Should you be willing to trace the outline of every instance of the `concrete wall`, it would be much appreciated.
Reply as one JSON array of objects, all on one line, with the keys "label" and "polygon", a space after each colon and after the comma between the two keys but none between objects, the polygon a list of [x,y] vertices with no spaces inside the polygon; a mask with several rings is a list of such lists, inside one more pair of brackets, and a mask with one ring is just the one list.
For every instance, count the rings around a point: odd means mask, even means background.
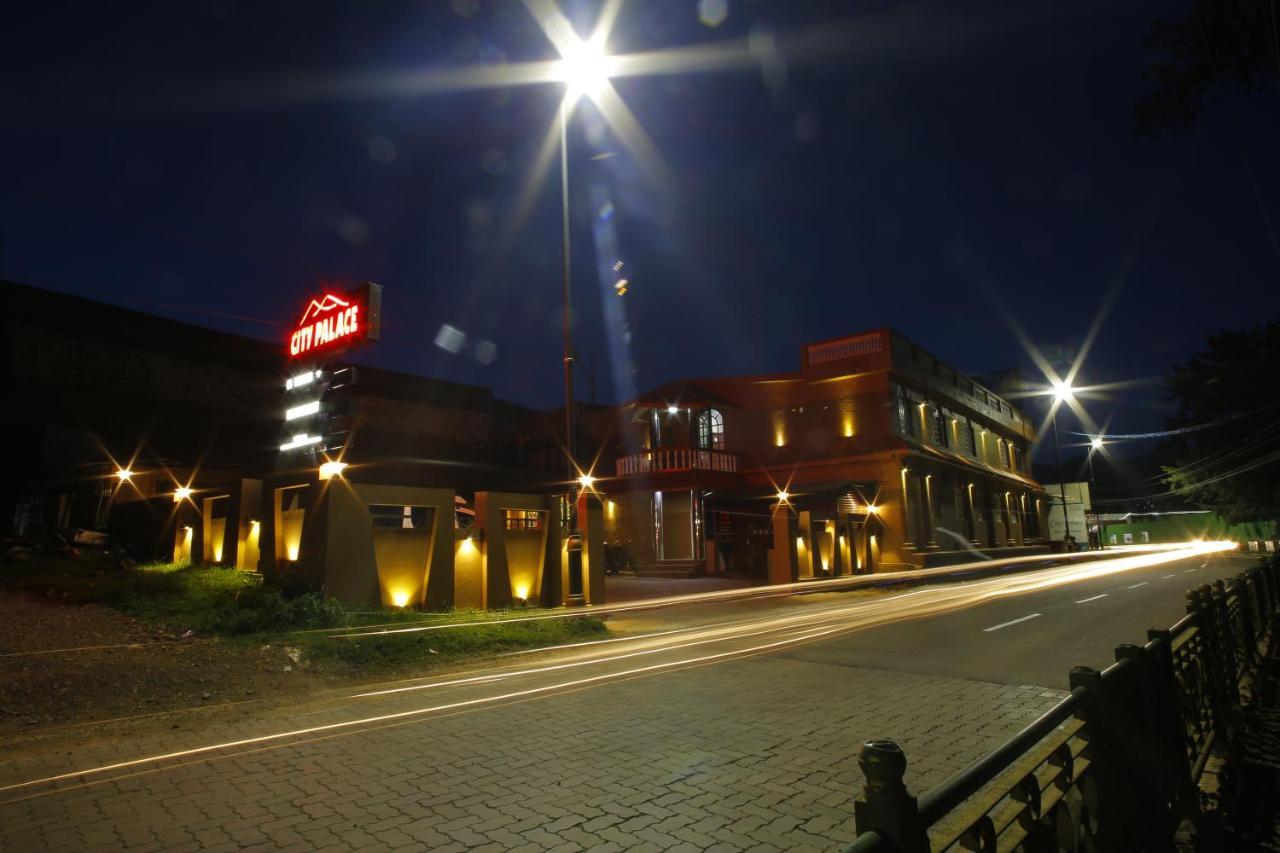
[{"label": "concrete wall", "polygon": [[[481,597],[479,606],[490,608],[510,607],[513,603],[546,601],[555,597],[555,583],[548,583],[547,566],[558,563],[560,540],[559,500],[552,496],[493,492],[477,492],[475,501],[476,527],[483,548]],[[506,515],[508,511],[537,512],[542,526],[538,530],[506,529]]]},{"label": "concrete wall", "polygon": [[[354,483],[340,477],[313,485],[313,496],[304,514],[298,564],[299,577],[312,587],[322,587],[326,594],[348,602],[373,606],[416,606],[433,611],[451,608],[454,601],[453,490]],[[427,511],[421,528],[374,528],[371,505],[423,508]],[[279,513],[280,521],[289,523],[288,513]]]}]

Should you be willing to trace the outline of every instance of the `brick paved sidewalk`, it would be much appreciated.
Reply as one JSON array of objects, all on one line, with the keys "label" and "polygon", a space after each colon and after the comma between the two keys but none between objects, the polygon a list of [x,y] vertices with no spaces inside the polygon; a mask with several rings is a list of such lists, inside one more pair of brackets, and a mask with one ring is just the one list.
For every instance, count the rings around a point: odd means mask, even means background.
[{"label": "brick paved sidewalk", "polygon": [[[1062,695],[1058,691],[818,664],[765,655],[439,717],[413,718],[382,728],[207,760],[0,805],[0,846],[7,850],[163,850],[604,849],[830,849],[853,839],[852,800],[862,785],[854,758],[863,739],[892,735],[914,761],[907,782],[916,792],[929,789],[1027,723]],[[60,758],[82,767],[94,761],[93,753]],[[281,718],[281,729],[309,724],[309,720]],[[147,754],[145,744],[124,744],[135,756]],[[0,800],[45,792],[7,791]],[[226,732],[207,732],[208,743]]]}]

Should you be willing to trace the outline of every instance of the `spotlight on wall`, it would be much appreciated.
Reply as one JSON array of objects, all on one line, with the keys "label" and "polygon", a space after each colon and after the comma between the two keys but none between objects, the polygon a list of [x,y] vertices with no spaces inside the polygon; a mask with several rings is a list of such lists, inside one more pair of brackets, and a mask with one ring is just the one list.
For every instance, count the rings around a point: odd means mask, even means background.
[{"label": "spotlight on wall", "polygon": [[329,480],[335,477],[341,477],[343,472],[348,465],[347,463],[335,460],[330,460],[321,464],[319,468],[319,480]]},{"label": "spotlight on wall", "polygon": [[173,493],[173,499],[175,503],[179,503],[192,497],[193,491],[190,487],[184,486],[178,486]]},{"label": "spotlight on wall", "polygon": [[130,481],[133,476],[133,472],[126,468],[118,468],[114,475],[123,483]]}]

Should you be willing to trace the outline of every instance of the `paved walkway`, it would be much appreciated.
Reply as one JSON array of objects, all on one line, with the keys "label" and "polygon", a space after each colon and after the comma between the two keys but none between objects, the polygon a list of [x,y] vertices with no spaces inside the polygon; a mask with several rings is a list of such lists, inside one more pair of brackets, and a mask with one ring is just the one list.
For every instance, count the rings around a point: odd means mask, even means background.
[{"label": "paved walkway", "polygon": [[[829,849],[853,839],[852,802],[862,783],[854,758],[862,740],[893,733],[914,760],[907,781],[918,792],[938,783],[1030,721],[1061,695],[1058,691],[804,663],[765,655],[482,707],[372,724],[357,732],[323,733],[162,762],[61,783],[0,791],[0,846],[8,850],[173,850],[586,849]],[[157,741],[121,743],[6,769],[4,782],[122,759],[224,738],[235,731],[210,731]],[[389,714],[430,703],[413,694],[372,709]],[[322,715],[276,721],[292,728],[330,721]],[[450,692],[431,701],[465,700],[466,693]]]}]

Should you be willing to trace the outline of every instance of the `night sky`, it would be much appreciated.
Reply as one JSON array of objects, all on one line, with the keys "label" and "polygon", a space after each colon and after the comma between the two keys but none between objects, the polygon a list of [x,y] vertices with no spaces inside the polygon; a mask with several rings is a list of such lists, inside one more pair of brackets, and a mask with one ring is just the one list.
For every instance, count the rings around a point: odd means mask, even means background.
[{"label": "night sky", "polygon": [[[1089,383],[1158,377],[1195,350],[1208,333],[1276,317],[1280,276],[1280,114],[1272,96],[1223,95],[1186,137],[1153,140],[1135,136],[1132,117],[1152,22],[1185,15],[1189,2],[727,2],[727,17],[715,28],[700,21],[697,0],[631,0],[608,41],[613,54],[748,38],[761,61],[716,73],[620,79],[615,85],[659,150],[674,182],[652,179],[587,106],[575,113],[569,135],[578,357],[595,372],[596,399],[609,402],[628,393],[619,355],[633,358],[638,391],[673,378],[795,370],[803,343],[889,325],[966,371],[982,373],[1028,362],[1001,312],[1049,351],[1075,349],[1111,288],[1120,288],[1080,380]],[[553,168],[526,219],[515,221],[516,196],[555,117],[558,84],[450,93],[409,93],[392,81],[433,69],[556,58],[533,16],[516,0],[336,3],[203,2],[160,4],[29,4],[8,12],[0,44],[0,209],[4,276],[246,335],[278,340],[308,295],[325,283],[385,285],[384,341],[356,360],[489,387],[526,406],[554,406],[559,399],[559,175]],[[1115,432],[1159,426],[1161,387],[1155,382],[1088,407]],[[590,32],[598,4],[567,3],[580,34]],[[620,299],[601,272],[618,258],[631,287]],[[434,344],[443,323],[460,330],[448,350]]]}]

